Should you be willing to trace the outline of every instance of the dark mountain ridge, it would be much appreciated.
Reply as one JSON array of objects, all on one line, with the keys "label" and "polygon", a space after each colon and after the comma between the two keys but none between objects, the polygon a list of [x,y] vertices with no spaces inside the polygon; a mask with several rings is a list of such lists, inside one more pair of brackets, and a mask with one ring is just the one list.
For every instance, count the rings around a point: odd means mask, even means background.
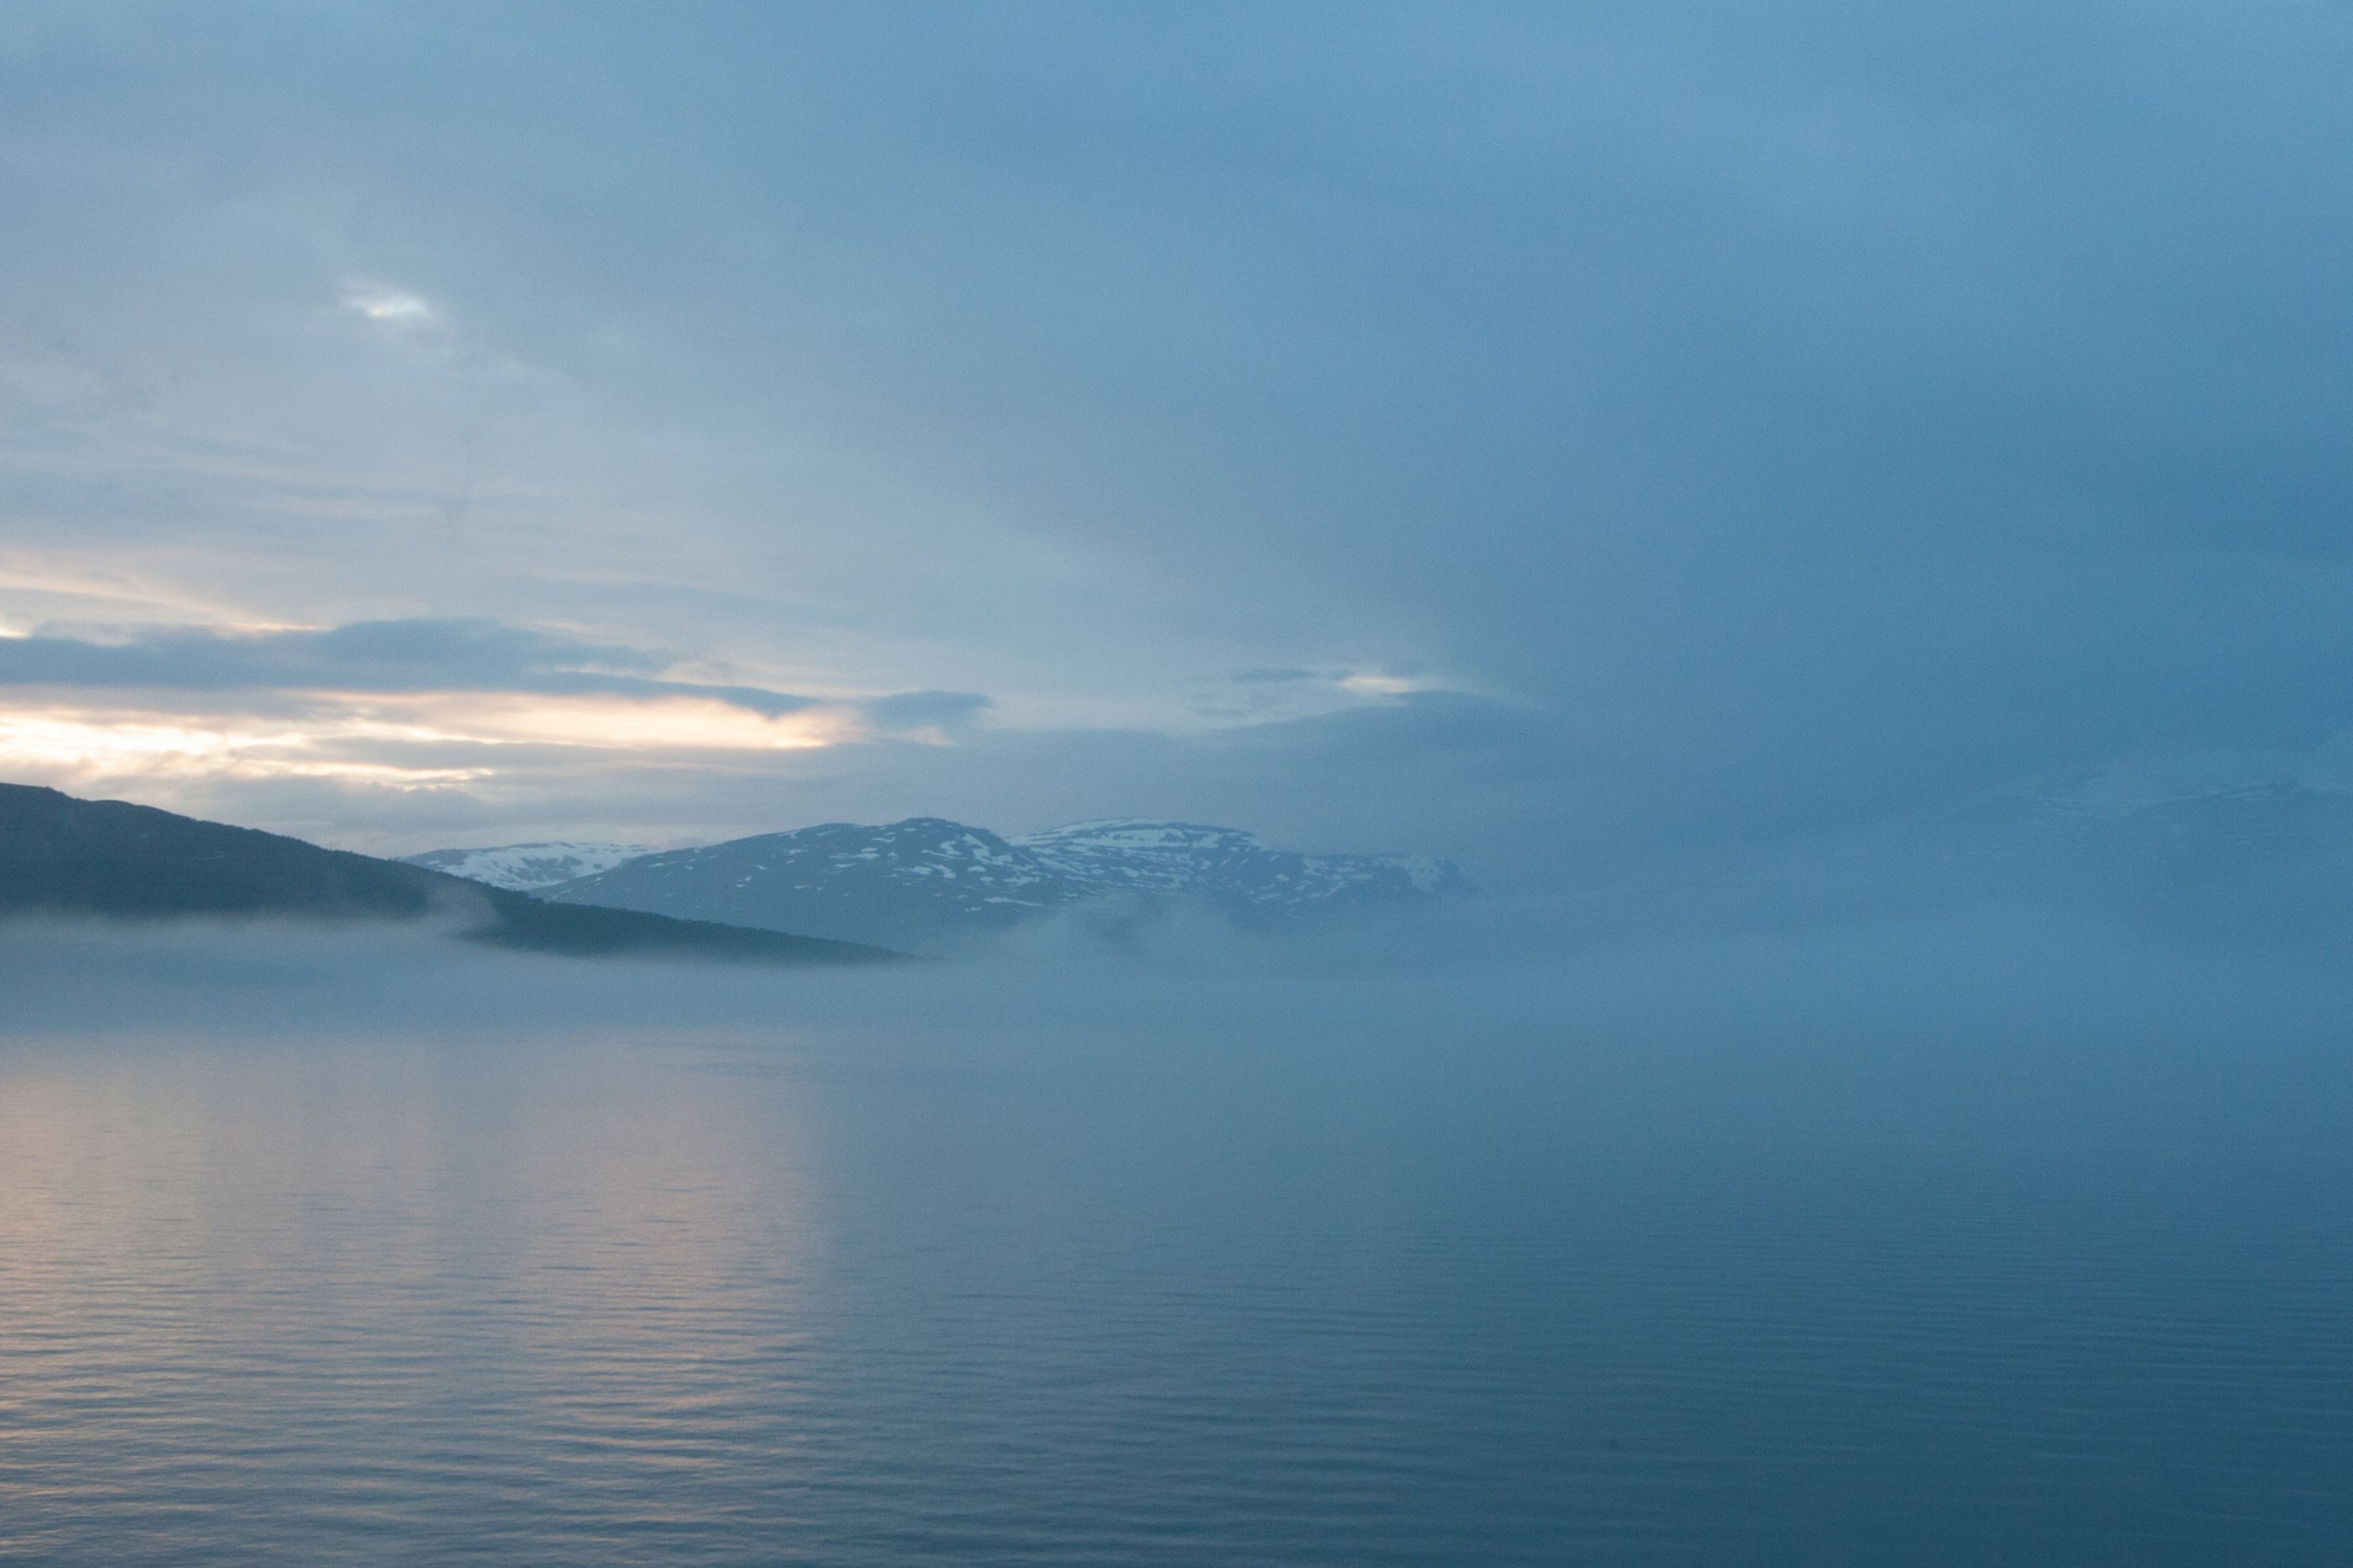
[{"label": "dark mountain ridge", "polygon": [[887,962],[900,955],[863,945],[616,909],[554,904],[411,865],[320,847],[280,835],[196,819],[124,802],[83,800],[39,786],[0,784],[0,919],[43,915],[150,920],[200,916],[232,918],[288,917],[330,921],[449,920],[464,940],[514,950],[573,955],[657,955],[807,963]]}]

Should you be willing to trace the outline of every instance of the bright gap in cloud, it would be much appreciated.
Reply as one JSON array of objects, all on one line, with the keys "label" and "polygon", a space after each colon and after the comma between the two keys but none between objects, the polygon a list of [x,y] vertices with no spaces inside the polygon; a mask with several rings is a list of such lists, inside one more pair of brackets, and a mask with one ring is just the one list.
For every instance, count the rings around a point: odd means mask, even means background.
[{"label": "bright gap in cloud", "polygon": [[1358,696],[1401,696],[1422,690],[1438,689],[1437,683],[1377,673],[1364,672],[1347,675],[1336,682],[1343,689]]},{"label": "bright gap in cloud", "polygon": [[402,789],[448,787],[491,776],[491,769],[406,765],[321,754],[322,736],[298,731],[207,727],[200,721],[127,722],[10,714],[0,716],[0,766],[13,775],[69,781],[164,776],[301,777],[336,779]]},{"label": "bright gap in cloud", "polygon": [[529,742],[634,751],[765,751],[816,749],[857,738],[855,719],[845,710],[819,708],[772,718],[716,700],[681,697],[646,700],[612,697],[561,697],[501,692],[348,696],[342,699],[364,714],[397,713],[444,740],[495,744]]},{"label": "bright gap in cloud", "polygon": [[855,719],[845,710],[818,710],[771,719],[713,700],[545,697],[513,694],[439,693],[414,695],[348,694],[326,697],[326,710],[262,724],[239,716],[106,712],[70,709],[0,713],[0,773],[68,784],[106,779],[195,777],[309,777],[341,779],[406,789],[450,787],[490,778],[503,771],[495,757],[451,766],[447,748],[553,745],[637,753],[786,751],[819,748],[858,737]]},{"label": "bright gap in cloud", "polygon": [[420,296],[405,290],[370,287],[355,287],[345,293],[343,300],[345,306],[371,321],[397,325],[429,323],[437,319],[438,313],[430,303]]}]

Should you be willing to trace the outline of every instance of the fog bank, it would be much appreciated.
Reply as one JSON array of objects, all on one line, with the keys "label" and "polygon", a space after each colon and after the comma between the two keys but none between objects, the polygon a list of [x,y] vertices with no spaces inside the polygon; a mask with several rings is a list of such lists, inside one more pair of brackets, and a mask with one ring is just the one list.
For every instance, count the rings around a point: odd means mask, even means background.
[{"label": "fog bank", "polygon": [[2343,1142],[2335,1108],[2353,1090],[2353,1057],[2342,1040],[2353,982],[2323,957],[2200,951],[2082,917],[1987,908],[1961,916],[1621,942],[1546,962],[1418,973],[1252,973],[1040,949],[998,962],[836,973],[655,963],[586,963],[469,951],[421,931],[17,926],[0,932],[0,1049],[21,1064],[104,1052],[232,1048],[364,1055],[389,1042],[474,1053],[529,1050],[557,1078],[567,1048],[640,1047],[708,1064],[816,1074],[915,1074],[1046,1088],[1119,1081],[1171,1107],[1269,1100],[1327,1102],[1335,1117],[1373,1101],[1503,1119],[1533,1138],[1936,1140],[1988,1150],[2152,1149],[2168,1143],[2313,1150]]}]

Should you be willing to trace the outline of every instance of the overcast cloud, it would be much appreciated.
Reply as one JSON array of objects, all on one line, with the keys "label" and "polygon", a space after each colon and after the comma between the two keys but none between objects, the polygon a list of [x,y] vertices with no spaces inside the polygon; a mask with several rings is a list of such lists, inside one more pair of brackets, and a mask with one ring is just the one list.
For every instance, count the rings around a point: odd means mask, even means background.
[{"label": "overcast cloud", "polygon": [[[1492,884],[1529,842],[1659,851],[1836,830],[2049,772],[2175,753],[2317,753],[2348,731],[2353,304],[2339,276],[2353,237],[2353,22],[2324,3],[1757,6],[1652,3],[1577,6],[14,6],[0,26],[0,679],[49,726],[8,772],[381,848],[589,830],[654,842],[925,810],[1018,830],[1076,816],[1163,813],[1231,821],[1311,847],[1457,852]],[[728,707],[760,724],[842,715],[776,749],[582,718],[579,733],[336,734],[340,769],[71,748],[109,724],[226,722],[254,692],[337,689]]]},{"label": "overcast cloud", "polygon": [[[706,698],[773,718],[815,706],[818,700],[755,689],[652,679],[641,672],[661,668],[663,661],[644,652],[479,621],[405,620],[362,623],[320,631],[280,631],[227,635],[203,628],[172,628],[107,642],[46,634],[0,640],[0,686],[226,691],[262,689],[371,691],[495,690],[553,695],[607,695],[643,699]],[[917,692],[885,700],[903,704],[945,695]]]}]

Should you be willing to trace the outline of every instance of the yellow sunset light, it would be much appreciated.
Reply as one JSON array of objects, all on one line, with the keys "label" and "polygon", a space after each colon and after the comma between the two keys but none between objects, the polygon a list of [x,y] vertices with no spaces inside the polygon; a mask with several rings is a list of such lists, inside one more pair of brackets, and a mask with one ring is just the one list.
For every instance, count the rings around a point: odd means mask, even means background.
[{"label": "yellow sunset light", "polygon": [[342,779],[402,788],[436,787],[470,782],[489,775],[488,768],[418,767],[319,755],[314,749],[324,737],[295,731],[205,728],[194,722],[110,722],[67,717],[0,715],[0,766],[16,772],[104,778],[159,774],[202,774],[248,777],[290,776]]},{"label": "yellow sunset light", "polygon": [[709,698],[670,698],[649,700],[602,696],[566,697],[513,693],[432,693],[390,698],[346,699],[374,714],[399,713],[436,738],[489,743],[540,743],[631,751],[665,750],[778,751],[822,748],[852,737],[856,729],[849,713],[821,707],[774,719]]},{"label": "yellow sunset light", "polygon": [[90,779],[153,776],[318,777],[406,788],[448,787],[492,776],[500,771],[494,752],[451,761],[447,749],[553,745],[624,752],[773,752],[819,749],[857,736],[855,719],[846,710],[818,708],[774,719],[712,700],[542,696],[511,692],[325,696],[326,710],[263,722],[235,716],[104,712],[68,709],[0,713],[0,770],[24,776]]}]

